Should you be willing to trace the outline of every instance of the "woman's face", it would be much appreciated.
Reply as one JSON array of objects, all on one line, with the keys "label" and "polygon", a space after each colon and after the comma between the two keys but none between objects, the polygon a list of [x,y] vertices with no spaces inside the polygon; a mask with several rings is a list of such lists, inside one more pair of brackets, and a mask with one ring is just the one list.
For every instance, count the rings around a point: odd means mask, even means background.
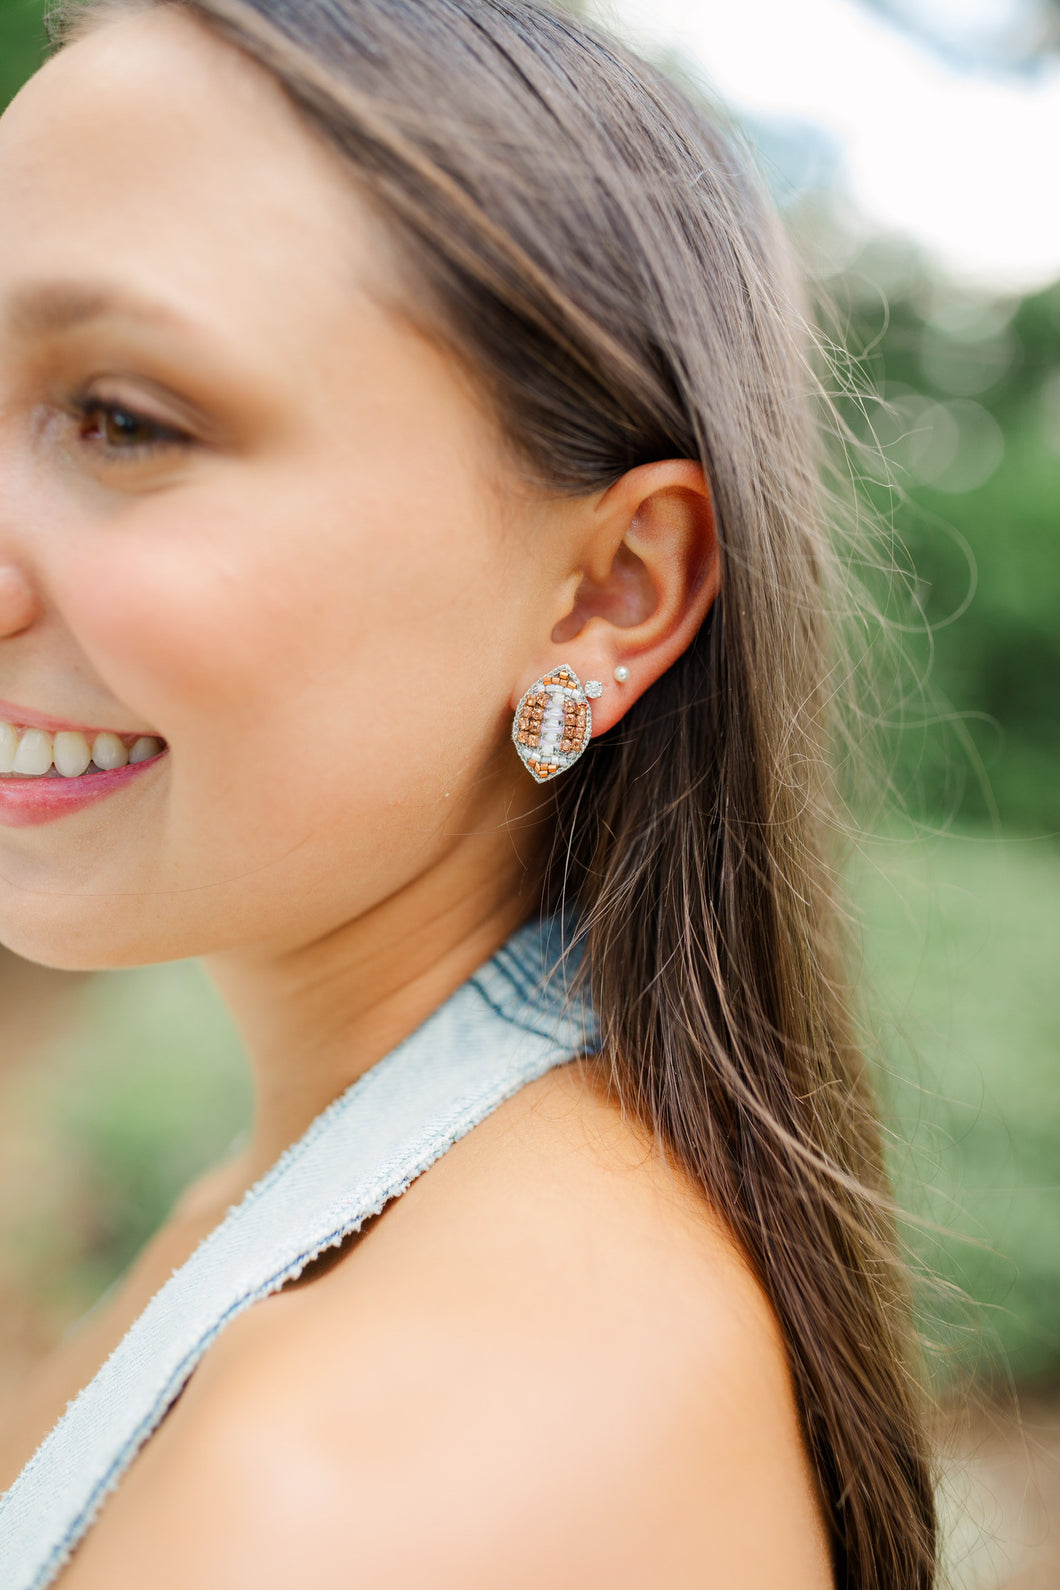
[{"label": "woman's face", "polygon": [[303,130],[269,79],[181,16],[159,10],[106,23],[46,65],[0,122],[0,721],[33,725],[163,739],[167,750],[98,799],[38,822],[0,800],[0,941],[55,965],[114,965],[257,945],[295,948],[369,909],[436,865],[471,832],[497,836],[498,856],[514,854],[503,820],[534,795],[505,738],[510,696],[553,593],[541,569],[562,556],[555,515],[507,482],[496,432],[452,360],[380,305],[389,274],[385,243],[332,157]]}]

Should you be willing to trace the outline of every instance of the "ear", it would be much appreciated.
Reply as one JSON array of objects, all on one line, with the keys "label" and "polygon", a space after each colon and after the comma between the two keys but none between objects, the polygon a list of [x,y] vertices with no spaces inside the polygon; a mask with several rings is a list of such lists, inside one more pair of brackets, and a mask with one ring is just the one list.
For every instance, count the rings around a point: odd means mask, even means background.
[{"label": "ear", "polygon": [[[712,497],[701,465],[685,459],[643,465],[627,473],[592,504],[579,526],[574,604],[555,626],[539,658],[539,673],[566,662],[584,682],[595,679],[603,684],[603,694],[592,706],[594,733],[605,733],[690,645],[716,597],[720,586],[720,565]],[[616,682],[615,668],[628,670],[628,678]]]}]

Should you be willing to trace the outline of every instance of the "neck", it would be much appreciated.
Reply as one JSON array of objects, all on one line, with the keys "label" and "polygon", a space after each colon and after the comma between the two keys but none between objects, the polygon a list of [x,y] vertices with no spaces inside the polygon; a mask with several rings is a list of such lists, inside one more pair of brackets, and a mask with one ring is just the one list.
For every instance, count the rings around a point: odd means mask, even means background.
[{"label": "neck", "polygon": [[216,956],[204,963],[241,1031],[256,1084],[256,1109],[250,1143],[238,1170],[248,1185],[261,1176],[332,1100],[419,1026],[536,908],[536,892],[525,873],[515,876],[494,857],[492,866],[476,868],[473,877],[451,857],[360,917],[336,927],[312,943],[266,953]]}]

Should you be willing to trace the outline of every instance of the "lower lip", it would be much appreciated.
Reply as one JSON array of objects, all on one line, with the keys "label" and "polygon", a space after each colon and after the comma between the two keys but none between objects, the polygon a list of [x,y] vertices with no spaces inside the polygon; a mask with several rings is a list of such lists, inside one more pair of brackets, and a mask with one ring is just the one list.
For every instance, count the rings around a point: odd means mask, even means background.
[{"label": "lower lip", "polygon": [[119,791],[160,762],[167,753],[163,751],[152,758],[114,770],[89,773],[70,779],[52,776],[13,778],[0,776],[0,825],[11,827],[33,826],[49,822],[82,809]]}]

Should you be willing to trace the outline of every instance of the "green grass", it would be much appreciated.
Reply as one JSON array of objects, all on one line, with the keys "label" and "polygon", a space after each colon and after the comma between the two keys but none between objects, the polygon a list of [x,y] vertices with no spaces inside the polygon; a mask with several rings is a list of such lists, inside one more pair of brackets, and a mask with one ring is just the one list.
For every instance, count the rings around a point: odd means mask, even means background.
[{"label": "green grass", "polygon": [[904,1205],[939,1232],[912,1230],[912,1242],[928,1265],[979,1305],[969,1312],[955,1299],[927,1299],[952,1372],[1003,1373],[1006,1366],[1023,1379],[1060,1374],[1060,852],[1050,843],[963,835],[867,845],[856,878],[856,894],[865,918],[865,975],[875,1009],[887,1013],[876,1022],[879,1045],[886,1058],[884,1089],[894,1141],[892,1159]]}]

